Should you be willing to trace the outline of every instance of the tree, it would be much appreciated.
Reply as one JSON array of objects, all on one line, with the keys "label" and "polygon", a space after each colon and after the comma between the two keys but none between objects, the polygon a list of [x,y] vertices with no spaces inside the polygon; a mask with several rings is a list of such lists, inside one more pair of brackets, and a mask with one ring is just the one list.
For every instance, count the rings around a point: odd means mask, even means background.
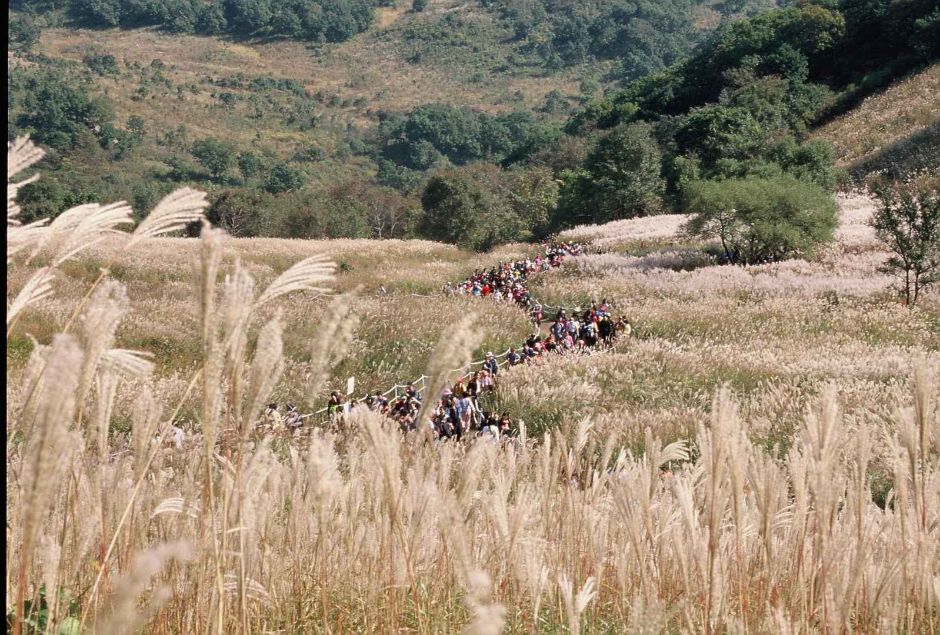
[{"label": "tree", "polygon": [[240,153],[237,160],[239,170],[242,174],[243,178],[247,180],[261,172],[264,166],[264,161],[262,157],[250,151]]},{"label": "tree", "polygon": [[304,186],[305,180],[303,173],[296,169],[286,164],[281,163],[274,166],[264,183],[264,189],[268,192],[274,194],[295,191],[300,189]]},{"label": "tree", "polygon": [[559,185],[551,170],[545,167],[534,167],[527,169],[516,169],[506,173],[506,185],[500,189],[504,193],[511,208],[529,230],[532,236],[543,237],[549,232],[551,217],[558,203],[559,197]]},{"label": "tree", "polygon": [[424,11],[426,8],[429,0],[412,0],[412,11],[416,13]]},{"label": "tree", "polygon": [[456,244],[461,247],[484,252],[498,244],[521,239],[527,235],[527,225],[508,202],[506,196],[501,189],[503,176],[498,167],[490,164],[476,164],[471,166],[446,170],[435,175],[428,181],[421,199],[423,212],[418,229],[420,234],[428,238]]},{"label": "tree", "polygon": [[210,137],[194,143],[191,149],[191,153],[202,166],[208,170],[213,179],[218,180],[232,165],[234,161],[234,149],[232,145]]},{"label": "tree", "polygon": [[18,14],[11,17],[8,28],[8,35],[11,49],[15,49],[28,50],[39,41],[41,30],[39,24],[34,16],[26,14]]},{"label": "tree", "polygon": [[613,220],[654,214],[661,210],[664,184],[661,174],[661,151],[652,136],[652,128],[648,123],[638,122],[619,126],[601,140],[587,158],[583,170],[573,173],[562,188],[558,219],[564,224],[573,224],[577,222],[605,222]]},{"label": "tree", "polygon": [[730,263],[747,265],[781,260],[802,255],[809,255],[821,244],[830,240],[837,224],[837,209],[831,196],[820,187],[788,177],[770,179],[747,178],[718,181],[697,181],[686,187],[685,206],[694,215],[686,225],[685,230],[689,235],[705,239],[719,239],[726,258]]},{"label": "tree", "polygon": [[913,306],[926,288],[940,279],[940,193],[923,189],[917,191],[912,187],[905,184],[882,188],[876,192],[880,206],[871,220],[871,224],[880,240],[886,244],[893,255],[883,264],[883,271],[898,276],[903,284],[901,291],[907,305]]},{"label": "tree", "polygon": [[227,190],[220,193],[211,204],[207,211],[206,217],[213,225],[223,228],[232,235],[238,237],[248,237],[262,235],[264,227],[264,195],[255,191],[243,190]]},{"label": "tree", "polygon": [[228,0],[226,20],[228,25],[237,32],[244,34],[250,34],[267,26],[271,19],[273,14],[272,6],[270,0]]},{"label": "tree", "polygon": [[686,154],[695,153],[708,166],[712,166],[722,159],[746,160],[755,155],[759,150],[766,131],[746,108],[711,105],[693,111],[683,122],[676,134],[676,141],[681,153]]},{"label": "tree", "polygon": [[414,225],[421,210],[416,200],[388,187],[377,186],[364,180],[354,179],[329,188],[326,193],[328,198],[335,203],[336,208],[361,209],[363,217],[369,228],[369,236],[376,239],[409,237],[413,232]]},{"label": "tree", "polygon": [[57,149],[72,149],[83,144],[95,131],[99,131],[113,120],[113,114],[108,103],[101,99],[92,98],[82,86],[52,70],[26,74],[23,86],[25,94],[22,105],[22,113],[17,118],[17,124],[30,132],[35,140]]},{"label": "tree", "polygon": [[440,104],[429,104],[416,107],[403,119],[385,123],[381,128],[385,139],[384,156],[400,165],[418,170],[430,168],[442,154],[455,164],[462,164],[482,157],[480,120],[471,110]]}]

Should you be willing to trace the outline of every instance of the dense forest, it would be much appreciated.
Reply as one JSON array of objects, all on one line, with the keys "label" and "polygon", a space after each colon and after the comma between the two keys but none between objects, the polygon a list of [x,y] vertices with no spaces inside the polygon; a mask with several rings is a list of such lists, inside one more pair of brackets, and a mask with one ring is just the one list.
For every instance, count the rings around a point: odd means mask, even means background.
[{"label": "dense forest", "polygon": [[380,4],[380,0],[59,0],[13,0],[10,7],[32,15],[61,10],[79,26],[135,28],[156,26],[172,33],[196,33],[208,35],[232,35],[240,37],[286,37],[318,42],[340,42],[368,28],[374,17],[374,8]]},{"label": "dense forest", "polygon": [[[79,66],[32,53],[45,15],[59,13],[80,24],[129,28],[153,24],[169,31],[339,41],[369,27],[377,3],[368,0],[286,1],[249,0],[150,2],[143,0],[20,0],[10,22],[11,47],[29,63],[13,68],[8,81],[8,137],[27,132],[52,151],[42,167],[48,176],[21,192],[25,218],[40,218],[90,200],[124,198],[143,210],[178,183],[198,183],[212,192],[211,219],[238,235],[428,237],[482,250],[502,242],[538,237],[570,225],[687,209],[719,200],[725,186],[741,207],[751,198],[801,196],[809,202],[847,182],[848,175],[834,168],[832,150],[825,141],[808,139],[811,128],[851,108],[867,95],[940,58],[940,9],[934,0],[822,0],[778,8],[762,2],[483,0],[481,8],[512,28],[512,45],[545,73],[590,59],[614,62],[606,94],[582,81],[581,107],[571,114],[568,96],[550,92],[542,107],[490,113],[468,106],[431,102],[402,111],[375,112],[375,127],[329,129],[340,141],[327,151],[315,143],[279,153],[223,138],[193,136],[185,126],[154,131],[141,114],[118,119],[106,93],[96,88],[104,78],[137,81],[140,101],[176,90],[178,99],[207,94],[220,113],[242,107],[260,118],[276,118],[299,139],[329,128],[321,109],[337,98],[308,92],[298,80],[244,75],[204,78],[198,85],[172,85],[162,59],[144,66],[91,50]],[[314,187],[308,182],[312,167],[328,160],[346,167],[343,178]],[[415,1],[411,13],[431,10]],[[440,20],[457,20],[445,11]]]}]

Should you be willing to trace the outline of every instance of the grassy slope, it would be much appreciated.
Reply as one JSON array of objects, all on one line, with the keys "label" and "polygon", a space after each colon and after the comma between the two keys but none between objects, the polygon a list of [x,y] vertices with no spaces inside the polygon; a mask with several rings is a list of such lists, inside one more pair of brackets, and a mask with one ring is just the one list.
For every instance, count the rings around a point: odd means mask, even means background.
[{"label": "grassy slope", "polygon": [[[589,416],[628,445],[641,444],[645,425],[655,425],[662,438],[688,437],[708,410],[714,389],[725,381],[743,394],[747,413],[774,412],[773,426],[753,432],[767,444],[786,443],[808,400],[832,380],[840,383],[849,411],[891,402],[903,386],[913,357],[940,348],[940,298],[935,294],[912,312],[902,307],[886,292],[892,281],[875,270],[884,255],[864,224],[872,206],[866,198],[842,199],[843,221],[836,244],[815,263],[793,261],[749,269],[712,266],[698,248],[675,238],[676,218],[657,217],[571,231],[572,238],[593,236],[603,252],[534,279],[535,296],[549,303],[570,305],[604,297],[635,322],[638,338],[609,352],[515,373],[493,404],[527,420],[534,430],[553,425],[572,425]],[[383,388],[421,375],[439,337],[467,310],[478,312],[483,341],[475,356],[519,342],[527,332],[526,319],[516,307],[437,295],[441,284],[531,248],[513,244],[491,254],[475,255],[426,241],[292,241],[276,239],[231,239],[226,261],[242,258],[261,288],[292,263],[314,253],[325,253],[341,266],[335,287],[340,291],[359,291],[352,311],[361,321],[349,359],[334,372],[333,388],[354,375],[361,390]],[[184,384],[198,354],[192,268],[198,241],[174,239],[155,242],[117,260],[113,275],[128,286],[132,310],[119,332],[119,346],[155,352],[167,393]],[[26,332],[44,341],[63,325],[73,307],[114,251],[105,245],[67,267],[56,285],[56,299],[38,307],[20,321],[8,343],[8,360],[18,367],[28,349]],[[327,299],[299,297],[285,304],[287,372],[276,397],[310,407],[303,397],[310,348]],[[29,273],[19,266],[7,277],[11,288],[19,289]],[[390,293],[379,296],[380,284]]]},{"label": "grassy slope", "polygon": [[524,415],[529,421],[573,425],[587,418],[617,440],[636,447],[643,444],[644,428],[650,425],[661,438],[694,437],[696,424],[706,422],[715,388],[726,382],[742,396],[744,415],[767,423],[749,431],[755,439],[767,445],[788,445],[792,428],[802,420],[805,406],[831,382],[840,386],[840,396],[848,413],[871,409],[878,412],[898,397],[916,356],[940,352],[940,295],[936,292],[913,311],[902,307],[887,290],[893,281],[876,270],[886,255],[865,224],[874,206],[866,197],[839,198],[843,221],[835,243],[815,263],[798,260],[747,268],[715,266],[694,246],[672,236],[676,224],[673,217],[662,217],[658,236],[649,218],[571,232],[571,237],[604,233],[607,253],[587,256],[575,265],[538,279],[534,294],[554,304],[583,303],[584,299],[606,297],[618,311],[632,318],[639,337],[607,353],[568,360],[537,371],[514,374],[501,395],[502,406]]},{"label": "grassy slope", "polygon": [[[484,335],[475,357],[519,343],[530,331],[524,314],[511,306],[477,302],[467,298],[445,298],[438,295],[443,283],[464,278],[475,269],[532,249],[520,244],[486,255],[470,254],[442,244],[424,241],[379,241],[357,240],[309,241],[274,239],[231,239],[226,246],[228,272],[235,258],[241,259],[261,289],[292,264],[312,254],[326,254],[339,266],[334,290],[356,294],[351,313],[360,321],[356,340],[348,360],[335,370],[335,388],[345,384],[345,377],[356,376],[361,390],[381,389],[420,376],[438,339],[447,328],[468,310],[477,312]],[[127,286],[131,310],[118,333],[120,346],[154,353],[164,381],[173,386],[190,373],[200,352],[195,310],[193,266],[200,243],[189,238],[156,241],[130,254],[120,254],[109,243],[92,249],[82,258],[67,264],[56,282],[56,300],[40,304],[19,321],[8,339],[7,360],[19,368],[30,349],[27,333],[44,342],[61,329],[103,266],[117,256],[111,269],[113,277]],[[285,336],[285,350],[290,368],[277,397],[304,405],[303,379],[318,326],[330,299],[301,296],[283,304],[285,323],[291,325]],[[13,267],[8,276],[9,288],[20,289],[33,267]],[[379,295],[380,286],[386,287],[387,295]]]},{"label": "grassy slope", "polygon": [[[116,30],[52,29],[44,32],[36,51],[53,58],[79,62],[89,50],[115,55],[122,72],[118,77],[95,77],[96,86],[114,103],[118,121],[123,124],[133,113],[144,118],[151,132],[186,126],[191,140],[213,135],[285,158],[308,145],[320,148],[326,157],[311,170],[312,180],[327,183],[348,174],[372,170],[371,162],[353,157],[333,155],[351,127],[367,132],[378,124],[380,111],[405,111],[418,104],[441,101],[492,112],[538,108],[553,89],[575,98],[582,73],[600,73],[600,68],[577,68],[547,76],[537,68],[516,65],[506,71],[513,47],[494,17],[475,5],[439,0],[419,15],[400,9],[380,9],[373,29],[339,45],[313,47],[294,41],[238,42],[209,37],[166,35],[152,29],[124,31]],[[240,73],[249,78],[269,77],[299,80],[305,87],[306,97],[297,98],[283,93],[271,94],[263,116],[256,117],[250,89],[219,88],[206,83],[204,78],[230,78]],[[143,73],[125,68],[124,60],[148,67],[155,58],[163,61],[169,85],[149,86],[145,99],[134,99]],[[284,114],[306,110],[316,112],[319,122],[312,130],[291,124]],[[462,27],[454,33],[438,27],[445,14],[458,14]],[[236,94],[236,104],[227,107],[217,97],[222,91]],[[446,38],[447,46],[439,47],[433,37]]]},{"label": "grassy slope", "polygon": [[866,99],[856,108],[821,127],[815,134],[831,143],[835,150],[838,164],[856,174],[865,174],[894,165],[902,167],[905,172],[927,168],[937,169],[940,159],[940,64],[936,64],[921,72],[913,75]]}]

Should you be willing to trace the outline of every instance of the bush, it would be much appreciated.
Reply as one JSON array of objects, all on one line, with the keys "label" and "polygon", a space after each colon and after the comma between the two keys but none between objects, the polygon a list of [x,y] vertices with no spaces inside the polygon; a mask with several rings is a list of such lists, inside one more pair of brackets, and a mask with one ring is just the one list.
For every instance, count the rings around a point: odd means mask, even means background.
[{"label": "bush", "polygon": [[421,198],[423,212],[418,229],[421,235],[428,238],[456,244],[461,247],[481,251],[485,251],[499,244],[521,239],[527,235],[528,229],[525,222],[507,202],[501,191],[503,175],[497,166],[486,164],[477,164],[472,166],[447,170],[435,175],[428,181]]},{"label": "bush", "polygon": [[232,145],[214,138],[206,138],[194,143],[191,149],[191,153],[202,166],[208,170],[213,179],[220,179],[228,169],[233,165],[235,157],[235,151]]},{"label": "bush", "polygon": [[100,75],[118,75],[119,69],[116,59],[113,55],[105,53],[89,53],[84,56],[82,60],[85,65],[94,72]]},{"label": "bush", "polygon": [[619,126],[600,141],[585,161],[584,169],[568,174],[563,185],[556,223],[563,226],[587,222],[601,222],[654,214],[661,210],[664,182],[661,173],[661,151],[652,136],[652,129],[649,124],[639,122]]},{"label": "bush", "polygon": [[264,190],[273,194],[296,191],[302,188],[305,183],[305,178],[302,172],[286,164],[277,164],[272,169],[264,183]]},{"label": "bush", "polygon": [[731,263],[747,265],[809,255],[820,245],[830,240],[838,221],[836,206],[831,196],[822,188],[788,177],[771,179],[732,179],[721,181],[696,181],[686,188],[686,209],[695,215],[685,226],[686,232],[695,237],[720,240],[726,259]]}]

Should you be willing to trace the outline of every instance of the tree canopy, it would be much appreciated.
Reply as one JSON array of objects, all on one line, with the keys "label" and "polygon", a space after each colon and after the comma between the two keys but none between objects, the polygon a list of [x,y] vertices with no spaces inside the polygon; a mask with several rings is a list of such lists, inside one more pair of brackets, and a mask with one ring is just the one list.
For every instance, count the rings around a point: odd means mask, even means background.
[{"label": "tree canopy", "polygon": [[706,239],[716,239],[720,242],[724,256],[731,263],[749,265],[811,255],[818,246],[829,241],[838,222],[837,209],[831,196],[823,188],[787,177],[768,179],[753,178],[693,182],[687,187],[685,208],[693,215],[684,228],[691,235]]}]

